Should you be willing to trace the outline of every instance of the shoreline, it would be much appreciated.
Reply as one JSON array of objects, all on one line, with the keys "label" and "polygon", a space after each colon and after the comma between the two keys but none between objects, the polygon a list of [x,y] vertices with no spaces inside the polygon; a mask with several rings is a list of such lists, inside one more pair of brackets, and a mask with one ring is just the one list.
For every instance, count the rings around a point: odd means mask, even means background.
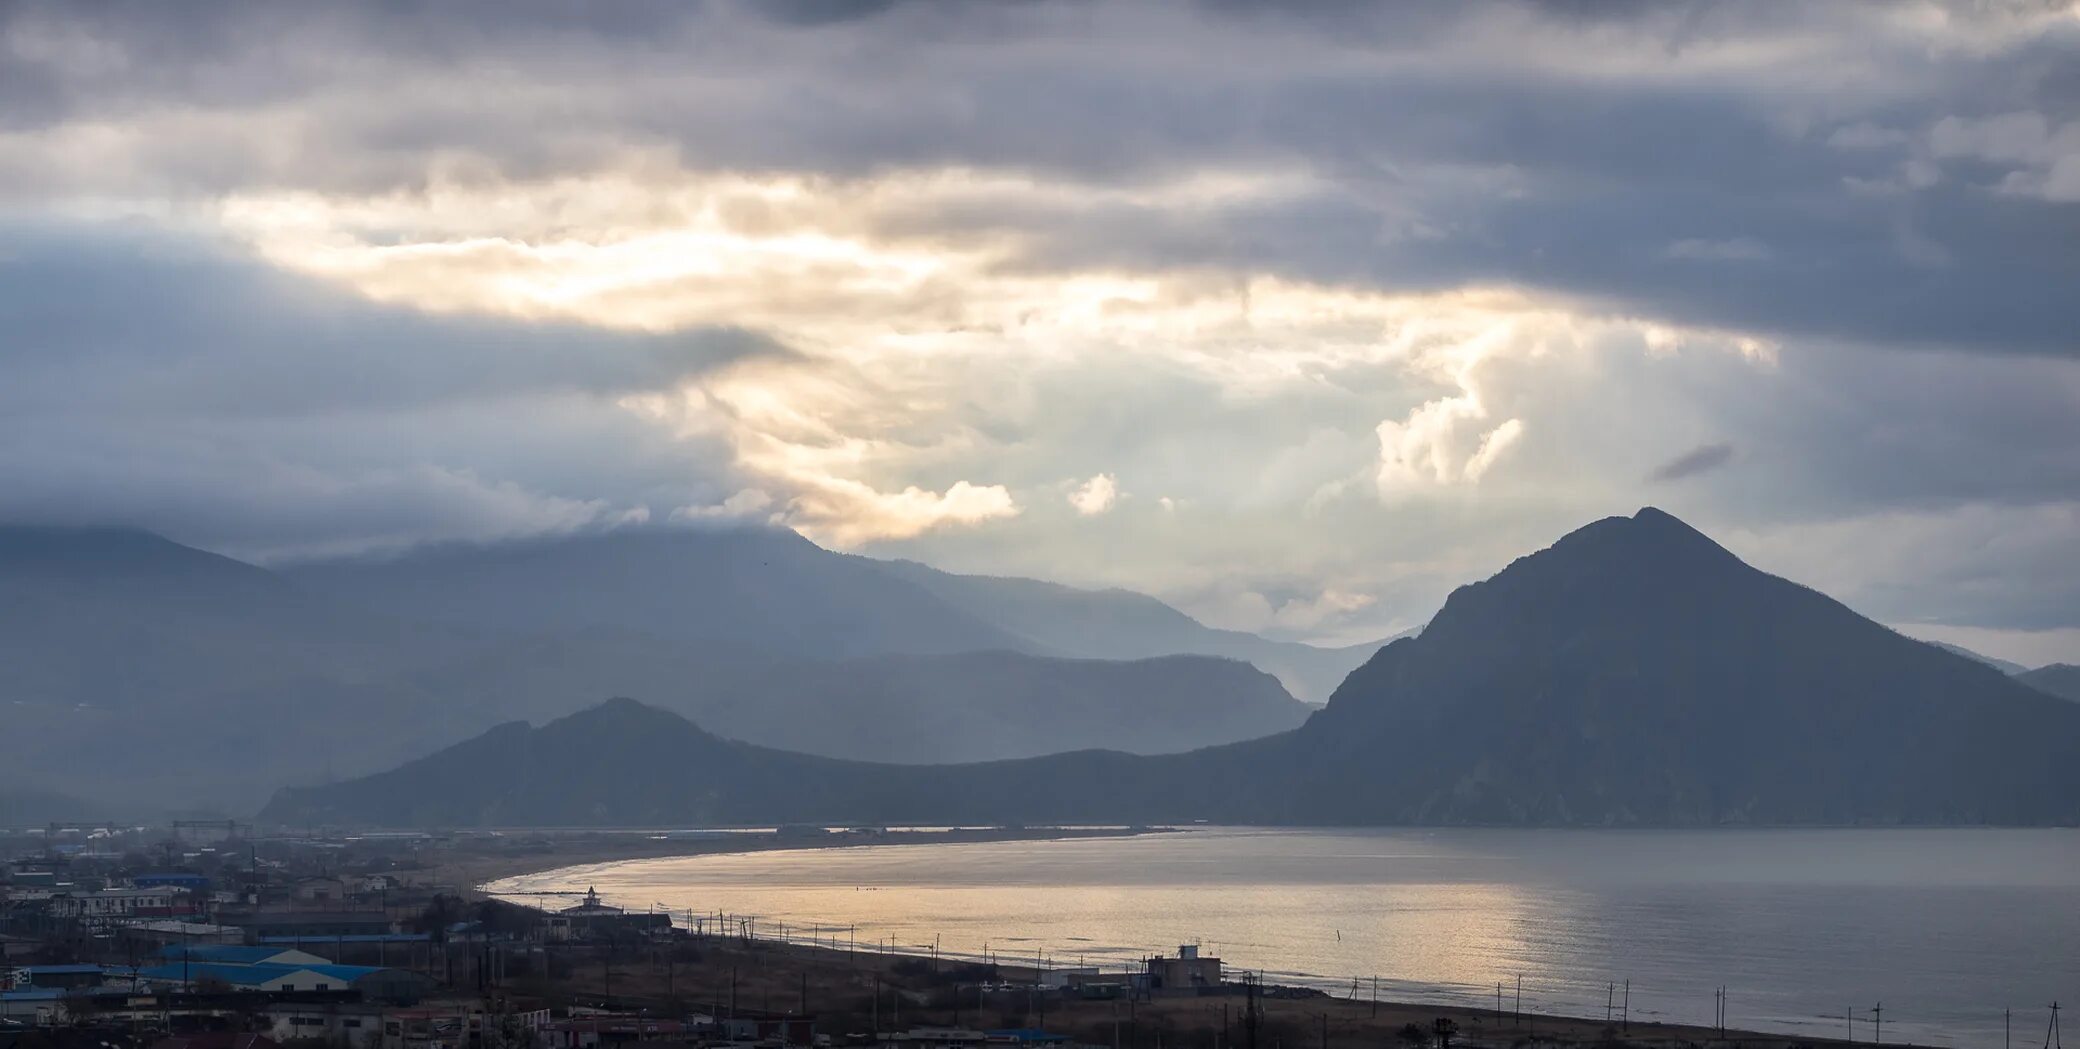
[{"label": "shoreline", "polygon": [[799,835],[774,832],[728,830],[681,832],[610,830],[529,831],[477,839],[481,843],[509,844],[505,850],[489,849],[440,856],[424,870],[431,881],[448,884],[470,897],[497,897],[485,887],[498,881],[608,863],[778,851],[1130,837],[1183,832],[1173,825],[1146,826],[969,827],[875,831],[871,832],[835,831],[819,835]]},{"label": "shoreline", "polygon": [[[575,831],[551,835],[546,849],[537,841],[527,853],[451,858],[434,869],[461,874],[466,895],[506,900],[528,893],[496,894],[487,888],[497,882],[604,864],[644,860],[795,850],[1105,838],[1187,832],[1190,828],[1153,826],[1143,827],[957,828],[795,836],[772,833],[727,831],[701,837],[676,837],[632,831]],[[1615,1037],[1629,1044],[1753,1046],[1763,1049],[1848,1045],[1908,1046],[1914,1043],[1851,1041],[1844,1037],[1730,1028],[1723,1031],[1688,1024],[1635,1021],[1625,1030],[1590,1016],[1528,1012],[1520,1017],[1474,1006],[1408,999],[1347,999],[1303,983],[1273,983],[1274,975],[1260,973],[1266,1005],[1299,1006],[1315,1017],[1363,1011],[1367,1019],[1338,1018],[1338,1024],[1413,1023],[1408,1017],[1448,1017],[1460,1024],[1459,1040],[1472,1044],[1597,1044]],[[850,949],[766,936],[748,938],[708,933],[695,942],[731,945],[794,960],[804,967],[838,968],[855,974],[862,964],[879,969],[932,959],[931,953],[899,948]],[[1198,1006],[1224,1011],[1240,994],[1146,1000],[1141,1005],[1154,1016]],[[1038,968],[990,959],[1005,980],[1038,980]],[[983,959],[944,952],[933,963],[972,963]]]}]

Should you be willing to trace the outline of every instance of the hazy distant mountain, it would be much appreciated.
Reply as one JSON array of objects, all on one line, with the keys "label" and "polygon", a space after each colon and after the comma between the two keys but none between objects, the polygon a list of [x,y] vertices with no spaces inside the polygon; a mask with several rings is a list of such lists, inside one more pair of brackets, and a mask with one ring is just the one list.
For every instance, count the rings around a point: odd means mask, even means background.
[{"label": "hazy distant mountain", "polygon": [[0,674],[5,700],[120,709],[163,705],[196,690],[218,693],[290,674],[357,671],[371,651],[396,652],[417,647],[424,632],[315,598],[269,571],[133,530],[0,527]]},{"label": "hazy distant mountain", "polygon": [[1027,644],[860,560],[827,553],[788,533],[669,533],[432,554],[377,565],[325,566],[286,576],[131,530],[0,527],[0,768],[16,779],[103,801],[115,815],[202,802],[250,812],[275,786],[363,775],[442,748],[507,720],[554,718],[613,694],[640,694],[734,736],[811,751],[913,761],[1022,756],[1103,744],[1144,752],[1172,751],[1290,729],[1307,711],[1252,666],[1216,659],[1103,662],[964,650]]},{"label": "hazy distant mountain", "polygon": [[1320,701],[1378,645],[1328,649],[1207,627],[1151,597],[1120,590],[1083,590],[1034,580],[953,575],[913,562],[890,562],[830,552],[787,530],[748,528],[636,530],[487,546],[440,546],[389,559],[339,561],[288,567],[287,576],[321,593],[368,609],[459,626],[517,632],[620,631],[684,641],[728,643],[773,653],[822,659],[867,655],[1007,651],[1113,660],[1192,653],[1243,660],[1280,678],[1295,695]]},{"label": "hazy distant mountain", "polygon": [[[1387,645],[1295,732],[1163,758],[1091,752],[973,766],[897,767],[833,761],[721,743],[664,713],[626,702],[535,730],[516,726],[429,761],[333,788],[284,793],[268,809],[271,818],[383,823],[502,823],[829,820],[1187,820],[1294,823],[1714,824],[1925,823],[2071,824],[2080,821],[2080,706],[2038,692],[1986,666],[1902,636],[1811,590],[1755,570],[1670,515],[1652,509],[1586,526],[1485,581],[1458,589],[1422,634]],[[565,756],[514,777],[511,751]]]},{"label": "hazy distant mountain", "polygon": [[1301,724],[1312,708],[1294,699],[1272,677],[1246,663],[1201,656],[1174,656],[1128,661],[1073,660],[1002,652],[982,652],[937,656],[886,655],[829,663],[795,661],[740,668],[735,687],[706,686],[669,705],[723,736],[820,755],[899,763],[942,763],[1036,756],[1101,746],[1137,754],[1169,753],[1285,732]]},{"label": "hazy distant mountain", "polygon": [[335,760],[346,773],[378,768],[474,732],[491,719],[475,719],[415,748],[405,728],[423,717],[437,724],[439,706],[421,695],[375,702],[386,690],[368,684],[453,657],[454,639],[421,627],[338,607],[262,569],[131,530],[0,527],[0,723],[0,764],[14,782],[99,801],[116,813],[207,800],[251,804],[255,784],[314,778]]},{"label": "hazy distant mountain", "polygon": [[1273,678],[1242,662],[1193,656],[1127,661],[1074,660],[999,651],[942,655],[882,655],[832,661],[792,659],[627,636],[534,637],[488,650],[475,660],[414,677],[413,687],[474,709],[539,720],[568,712],[574,697],[639,694],[726,737],[815,754],[902,763],[969,761],[1047,754],[1102,745],[1136,753],[1166,753],[1286,731],[1302,722],[1311,708],[1291,698]]},{"label": "hazy distant mountain", "polygon": [[1035,650],[1031,643],[979,620],[928,592],[879,570],[876,562],[833,554],[790,531],[761,528],[641,529],[485,546],[443,545],[384,560],[349,560],[289,567],[284,574],[308,588],[351,604],[401,617],[513,633],[556,633],[576,630],[637,632],[668,639],[726,643],[782,654],[829,658],[869,654],[962,652],[991,649]]},{"label": "hazy distant mountain", "polygon": [[1120,589],[1088,590],[1028,579],[951,574],[911,561],[870,562],[921,587],[967,613],[1049,651],[1099,659],[1127,659],[1159,654],[1204,654],[1244,660],[1279,678],[1300,699],[1320,702],[1386,641],[1332,648],[1268,639],[1254,634],[1210,628],[1152,597]]},{"label": "hazy distant mountain", "polygon": [[1983,663],[2011,676],[2019,674],[2029,669],[2020,664],[1982,654],[1964,646],[1938,641],[1926,641],[1926,643],[1957,655]]},{"label": "hazy distant mountain", "polygon": [[41,826],[53,822],[99,819],[105,814],[99,807],[65,795],[49,791],[0,786],[0,827],[28,828]]},{"label": "hazy distant mountain", "polygon": [[2014,675],[2015,679],[2046,693],[2080,703],[2080,666],[2058,663],[2024,671]]}]

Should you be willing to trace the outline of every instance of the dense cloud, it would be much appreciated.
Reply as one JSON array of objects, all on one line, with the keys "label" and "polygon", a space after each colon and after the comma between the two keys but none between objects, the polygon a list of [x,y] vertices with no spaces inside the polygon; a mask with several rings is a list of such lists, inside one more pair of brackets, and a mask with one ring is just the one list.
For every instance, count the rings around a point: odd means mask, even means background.
[{"label": "dense cloud", "polygon": [[822,540],[971,567],[1150,588],[1226,625],[1351,640],[1418,623],[1449,588],[1589,517],[1663,501],[1775,569],[1812,579],[1887,619],[2001,631],[2080,628],[2080,599],[2052,568],[2080,559],[2080,250],[2080,13],[2059,3],[1609,4],[665,2],[269,6],[140,2],[0,7],[0,363],[0,515],[121,518],[237,551],[272,555],[676,520],[777,519]]},{"label": "dense cloud", "polygon": [[0,490],[10,520],[128,522],[237,552],[268,555],[407,544],[441,538],[488,538],[609,525],[647,514],[645,499],[670,504],[719,499],[732,490],[726,448],[662,435],[616,406],[617,398],[781,351],[758,337],[724,329],[645,336],[480,317],[438,317],[386,306],[231,255],[211,245],[123,228],[1,227],[0,348]]}]

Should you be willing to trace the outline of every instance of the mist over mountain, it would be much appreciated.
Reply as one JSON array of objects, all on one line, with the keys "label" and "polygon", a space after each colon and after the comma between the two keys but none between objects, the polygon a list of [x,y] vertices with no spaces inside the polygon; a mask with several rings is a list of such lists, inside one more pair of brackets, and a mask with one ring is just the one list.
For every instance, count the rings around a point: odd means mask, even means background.
[{"label": "mist over mountain", "polygon": [[2056,663],[2015,674],[2015,679],[2041,691],[2069,700],[2080,702],[2080,665]]},{"label": "mist over mountain", "polygon": [[0,786],[0,827],[24,827],[47,823],[99,819],[109,815],[103,808],[70,796],[45,790],[15,786]]},{"label": "mist over mountain", "polygon": [[[724,743],[665,713],[623,700],[537,729],[515,725],[417,765],[329,788],[283,792],[265,812],[270,819],[380,823],[638,823],[650,821],[1212,820],[1225,822],[1618,825],[1805,824],[2069,824],[2080,821],[2080,706],[2045,695],[1984,665],[1903,636],[1812,590],[1756,570],[1672,516],[1650,509],[1592,523],[1482,582],[1458,588],[1422,634],[1390,643],[1341,685],[1326,707],[1293,732],[1161,758],[1094,751],[985,765],[909,767],[837,762]],[[494,774],[498,763],[549,750],[599,755],[598,762],[563,762],[527,778]]]},{"label": "mist over mountain", "polygon": [[1983,654],[1965,646],[1938,641],[1925,642],[1943,650],[1987,665],[2012,676],[2025,672],[2028,668],[2021,664]]},{"label": "mist over mountain", "polygon": [[709,644],[669,643],[635,634],[533,636],[493,647],[473,659],[413,677],[414,689],[473,711],[537,720],[554,717],[598,696],[642,695],[724,737],[821,755],[904,763],[938,763],[1040,755],[1101,745],[1143,754],[1179,751],[1284,731],[1300,724],[1312,708],[1291,698],[1274,678],[1242,662],[1193,656],[1114,661],[1069,659],[996,651],[934,655],[894,654],[831,660],[788,658]]},{"label": "mist over mountain", "polygon": [[1267,639],[1256,634],[1210,628],[1152,597],[1120,589],[1089,590],[1029,579],[951,574],[908,560],[872,563],[967,612],[1046,650],[1099,659],[1127,659],[1150,653],[1211,655],[1246,661],[1279,678],[1297,698],[1318,702],[1325,699],[1347,675],[1388,640],[1333,648]]},{"label": "mist over mountain", "polygon": [[716,529],[641,529],[485,546],[443,545],[384,560],[349,560],[291,566],[283,574],[308,588],[351,605],[431,622],[513,633],[553,633],[576,630],[638,632],[664,638],[745,645],[772,652],[827,658],[886,653],[944,653],[994,649],[1037,651],[1032,644],[965,613],[925,590],[882,573],[873,561],[834,554],[787,530],[748,527]]},{"label": "mist over mountain", "polygon": [[1165,655],[1204,655],[1243,660],[1281,679],[1294,695],[1319,702],[1378,645],[1323,648],[1208,627],[1150,596],[1119,590],[1086,590],[1029,579],[954,575],[915,562],[885,561],[827,551],[790,531],[733,526],[710,529],[641,529],[485,546],[437,546],[395,558],[333,561],[290,566],[283,574],[316,592],[365,609],[476,630],[536,633],[580,631],[636,633],[673,640],[746,646],[770,653],[822,659],[891,654],[936,654],[996,650],[1108,660],[1128,660]]},{"label": "mist over mountain", "polygon": [[[1290,729],[1308,712],[1267,675],[1242,662],[1198,657],[1117,662],[1059,658],[857,558],[831,554],[792,534],[768,531],[658,532],[488,548],[446,548],[379,563],[338,563],[278,573],[132,530],[0,527],[1,762],[20,780],[69,784],[113,813],[145,796],[158,805],[212,804],[249,812],[275,787],[370,774],[516,719],[548,720],[616,694],[639,694],[734,737],[820,753],[918,762],[1027,756],[1099,744],[1153,754]],[[94,775],[79,780],[79,754],[94,754]]]}]

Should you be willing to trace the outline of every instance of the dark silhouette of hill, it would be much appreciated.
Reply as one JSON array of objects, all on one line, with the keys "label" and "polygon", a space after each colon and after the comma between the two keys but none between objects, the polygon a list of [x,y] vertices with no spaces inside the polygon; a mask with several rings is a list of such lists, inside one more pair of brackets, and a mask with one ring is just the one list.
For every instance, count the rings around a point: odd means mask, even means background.
[{"label": "dark silhouette of hill", "polygon": [[2071,664],[2055,663],[2014,675],[2015,679],[2040,691],[2075,702],[2080,702],[2080,667]]},{"label": "dark silhouette of hill", "polygon": [[2068,823],[2080,815],[2080,712],[2020,686],[1990,667],[1899,635],[1815,591],[1758,571],[1667,513],[1648,509],[1588,525],[1489,579],[1457,590],[1419,637],[1391,644],[1352,677],[1298,735],[1310,761],[1300,790],[1338,818],[1393,821],[1604,823]]},{"label": "dark silhouette of hill", "polygon": [[[422,764],[334,788],[283,793],[267,810],[270,818],[379,823],[558,823],[581,815],[565,798],[585,799],[581,822],[1045,820],[1659,825],[1905,823],[2070,824],[2080,820],[2080,706],[2046,696],[1979,663],[1902,636],[1811,590],[1755,570],[1672,516],[1653,509],[1588,525],[1487,580],[1458,589],[1421,635],[1392,642],[1342,684],[1327,706],[1291,733],[1160,758],[1091,751],[986,765],[905,767],[829,761],[722,742],[683,722],[624,700],[605,715],[529,729],[518,725]],[[475,758],[524,745],[567,756],[551,768]],[[639,723],[649,738],[640,742],[614,726]]]},{"label": "dark silhouette of hill", "polygon": [[413,677],[414,689],[472,709],[538,720],[566,713],[572,696],[643,695],[725,737],[814,754],[902,763],[938,763],[1041,755],[1101,745],[1140,754],[1173,752],[1285,731],[1301,723],[1312,708],[1291,698],[1273,678],[1244,663],[1194,655],[1123,661],[1075,660],[999,651],[940,655],[878,655],[839,660],[790,659],[703,645],[672,644],[639,635],[530,637],[490,649],[477,659]]},{"label": "dark silhouette of hill", "polygon": [[[676,714],[619,697],[543,725],[505,724],[456,746],[380,775],[324,787],[284,789],[257,818],[272,823],[437,826],[713,825],[779,823],[806,818],[838,822],[905,821],[917,816],[968,822],[1019,818],[1001,814],[1061,811],[1064,805],[1045,796],[1059,787],[1070,791],[1067,808],[1083,812],[1103,798],[1090,787],[1184,762],[1181,756],[1144,758],[1107,751],[1088,751],[1020,761],[935,766],[875,764],[797,754],[733,741],[704,731]],[[1069,775],[1065,782],[1022,780],[1019,776],[1038,770]]]}]

